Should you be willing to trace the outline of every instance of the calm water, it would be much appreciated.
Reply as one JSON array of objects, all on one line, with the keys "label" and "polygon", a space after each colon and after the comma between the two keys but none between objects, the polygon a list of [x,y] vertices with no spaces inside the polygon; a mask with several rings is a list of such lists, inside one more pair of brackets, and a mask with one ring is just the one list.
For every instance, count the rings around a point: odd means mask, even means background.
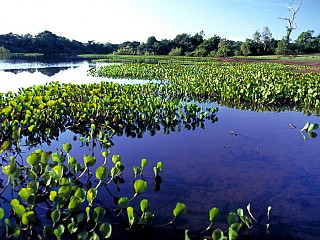
[{"label": "calm water", "polygon": [[[320,166],[319,149],[320,137],[304,140],[299,130],[308,121],[312,123],[320,123],[319,117],[288,111],[278,113],[245,111],[219,106],[218,121],[214,123],[205,122],[205,129],[184,130],[166,135],[159,131],[154,137],[147,133],[142,138],[114,137],[113,141],[115,145],[111,149],[111,155],[120,154],[125,167],[124,178],[129,181],[133,178],[132,167],[140,164],[141,158],[147,158],[149,162],[144,177],[152,182],[153,175],[152,168],[159,160],[163,162],[162,184],[160,192],[155,192],[151,185],[144,195],[150,202],[150,210],[156,214],[155,225],[164,223],[172,218],[172,211],[178,201],[186,204],[188,210],[187,214],[176,222],[178,228],[199,231],[208,226],[208,211],[213,207],[218,207],[222,213],[219,222],[225,222],[227,214],[231,211],[235,211],[240,207],[244,209],[250,202],[252,214],[264,225],[268,205],[272,207],[270,225],[270,239],[311,239],[319,234],[320,226]],[[16,90],[21,87],[53,81],[84,83],[101,81],[101,79],[94,78],[87,76],[87,70],[93,65],[85,60],[73,60],[75,61],[49,63],[37,62],[20,62],[0,61],[0,91]],[[42,146],[42,148],[54,151],[67,141],[73,143],[72,155],[79,159],[91,149],[81,147],[81,142],[72,140],[74,133],[66,132],[60,138],[60,143],[54,142],[49,146]],[[132,194],[132,184],[124,184],[120,189],[119,197]],[[96,146],[95,151],[96,156],[100,156],[100,149]],[[290,129],[291,122],[298,129]]]}]

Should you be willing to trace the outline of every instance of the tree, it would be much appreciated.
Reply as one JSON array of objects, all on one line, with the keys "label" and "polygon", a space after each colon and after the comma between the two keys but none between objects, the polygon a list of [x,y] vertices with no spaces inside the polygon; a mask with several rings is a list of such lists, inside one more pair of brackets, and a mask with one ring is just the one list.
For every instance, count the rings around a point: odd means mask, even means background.
[{"label": "tree", "polygon": [[293,30],[294,30],[298,27],[297,26],[295,22],[296,15],[300,9],[302,5],[302,0],[300,0],[300,4],[295,8],[293,7],[293,3],[289,4],[288,9],[290,15],[291,13],[291,17],[290,18],[286,17],[282,18],[279,18],[288,22],[287,31],[286,35],[284,41],[285,39],[285,41],[287,48],[290,42],[290,36]]},{"label": "tree", "polygon": [[263,28],[263,31],[261,36],[263,44],[264,44],[264,52],[267,52],[272,36],[272,34],[268,26],[267,26]]},{"label": "tree", "polygon": [[0,46],[0,55],[5,55],[10,53],[10,51],[2,46]]},{"label": "tree", "polygon": [[299,52],[302,53],[309,53],[315,51],[317,46],[314,45],[316,45],[314,41],[315,39],[313,36],[314,32],[313,30],[309,30],[305,32],[302,32],[298,37],[296,41],[297,47]]},{"label": "tree", "polygon": [[245,56],[247,56],[251,54],[252,53],[250,49],[250,47],[252,40],[250,39],[246,39],[245,42],[242,43],[240,47],[241,54]]},{"label": "tree", "polygon": [[226,40],[228,39],[222,39],[219,44],[218,47],[217,56],[220,57],[226,57],[230,55],[230,45],[228,41]]}]

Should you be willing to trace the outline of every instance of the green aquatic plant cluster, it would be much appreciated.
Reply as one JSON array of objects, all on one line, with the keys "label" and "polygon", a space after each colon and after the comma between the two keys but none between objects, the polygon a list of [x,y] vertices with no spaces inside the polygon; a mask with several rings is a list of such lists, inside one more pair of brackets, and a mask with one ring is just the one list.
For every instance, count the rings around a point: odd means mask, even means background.
[{"label": "green aquatic plant cluster", "polygon": [[[179,131],[183,127],[187,129],[194,129],[198,127],[204,127],[204,120],[209,119],[213,122],[217,120],[215,115],[218,109],[214,107],[202,108],[195,103],[186,101],[172,95],[168,90],[159,84],[150,83],[131,85],[122,85],[111,82],[102,82],[98,84],[61,84],[55,82],[40,86],[36,86],[20,89],[18,93],[9,92],[0,96],[0,140],[5,150],[13,144],[19,146],[22,139],[29,146],[44,142],[50,143],[52,139],[58,139],[60,133],[69,130],[86,136],[90,134],[97,135],[104,144],[111,146],[111,137],[116,134],[120,136],[124,134],[131,137],[142,137],[144,133],[148,132],[152,135],[161,130],[167,134],[173,131]],[[9,144],[4,146],[4,142]]]},{"label": "green aquatic plant cluster", "polygon": [[[20,161],[9,152],[2,152],[2,173],[8,178],[0,193],[1,198],[5,200],[0,209],[0,237],[8,239],[84,239],[97,240],[112,237],[113,225],[123,225],[123,231],[133,228],[143,230],[147,226],[160,229],[171,225],[176,229],[175,222],[187,213],[187,206],[179,201],[172,211],[173,219],[167,223],[160,225],[156,215],[150,211],[149,200],[140,196],[150,187],[150,180],[146,180],[143,175],[148,169],[148,159],[142,158],[140,166],[133,166],[134,180],[126,181],[123,176],[125,168],[120,155],[110,155],[110,150],[102,151],[100,156],[84,154],[82,161],[75,159],[71,153],[72,147],[71,143],[65,143],[60,150],[53,152],[47,152],[40,149],[30,152],[26,158],[26,164],[22,158]],[[249,215],[245,215],[243,209],[238,209],[237,213],[231,212],[228,216],[228,231],[223,231],[219,228],[212,230],[214,223],[220,218],[220,212],[218,208],[212,208],[209,212],[209,218],[210,224],[202,232],[191,235],[199,237],[211,233],[213,239],[236,239],[248,233],[256,221],[251,213],[249,204],[247,210]],[[162,162],[158,162],[153,168],[154,178],[154,190],[159,191],[162,180],[161,175],[163,167]],[[132,196],[124,196],[119,187],[126,183],[132,185]],[[269,216],[271,208],[269,206],[266,227],[267,232],[269,227]],[[185,239],[190,239],[186,230]]]},{"label": "green aquatic plant cluster", "polygon": [[[130,199],[126,197],[116,197],[111,191],[113,183],[117,186],[125,181],[122,176],[125,167],[122,163],[120,155],[114,155],[108,160],[110,151],[103,151],[100,157],[92,155],[83,155],[83,164],[71,155],[72,144],[64,143],[60,151],[52,153],[38,149],[30,153],[26,159],[27,164],[20,162],[6,151],[2,155],[2,173],[7,176],[7,181],[0,194],[2,198],[6,199],[6,191],[11,191],[11,199],[7,200],[7,205],[0,209],[0,219],[4,219],[0,226],[1,238],[38,239],[45,239],[53,237],[61,239],[67,236],[82,239],[96,239],[111,237],[112,227],[109,220],[116,216],[121,222],[122,210],[127,208],[128,216],[128,224],[131,228],[134,224],[146,225],[155,215],[148,211],[148,200],[144,199],[140,201],[141,215],[133,211],[132,203],[135,198],[146,191],[149,183],[141,177],[133,181],[133,195]],[[154,169],[155,181],[159,181],[163,163],[158,162]],[[104,163],[94,168],[97,162],[97,158],[102,158]],[[142,169],[146,167],[147,159],[142,159]],[[106,200],[106,193],[111,196],[111,201]]]},{"label": "green aquatic plant cluster", "polygon": [[234,105],[235,106],[251,105],[255,108],[264,107],[273,107],[298,106],[307,111],[314,111],[319,112],[320,102],[320,73],[300,73],[296,71],[307,67],[302,66],[286,65],[271,63],[251,63],[210,62],[206,63],[196,63],[187,65],[178,63],[168,64],[128,64],[105,66],[91,71],[92,75],[116,78],[134,78],[156,80],[162,81],[165,91],[174,96],[180,96],[185,99],[198,101],[199,102],[216,101],[222,104]]}]

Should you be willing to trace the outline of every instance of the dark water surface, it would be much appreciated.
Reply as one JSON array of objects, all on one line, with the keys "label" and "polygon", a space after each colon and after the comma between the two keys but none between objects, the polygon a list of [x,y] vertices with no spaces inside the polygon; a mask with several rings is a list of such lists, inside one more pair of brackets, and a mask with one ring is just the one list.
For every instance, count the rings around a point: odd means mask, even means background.
[{"label": "dark water surface", "polygon": [[[111,155],[119,153],[125,166],[124,177],[128,182],[133,178],[132,167],[140,164],[142,158],[148,159],[149,163],[144,175],[151,184],[153,180],[152,168],[159,161],[163,162],[162,182],[160,191],[156,193],[150,185],[148,191],[135,200],[138,206],[141,199],[146,198],[150,201],[150,209],[155,215],[154,226],[160,225],[172,219],[172,211],[178,201],[187,205],[187,214],[182,218],[177,220],[176,224],[179,229],[189,229],[191,233],[201,231],[209,225],[208,212],[214,206],[221,210],[220,224],[226,222],[227,214],[232,211],[236,212],[239,207],[246,209],[247,204],[251,203],[251,212],[264,227],[268,205],[272,207],[270,221],[270,232],[269,239],[315,239],[320,229],[320,153],[319,149],[320,137],[304,140],[300,130],[307,121],[313,123],[320,122],[319,116],[308,116],[302,113],[286,111],[280,112],[257,112],[232,109],[227,107],[219,106],[218,121],[214,123],[205,122],[205,129],[185,130],[178,132],[172,132],[168,135],[158,131],[154,137],[147,133],[141,138],[133,138],[122,136],[113,138],[114,145],[111,149]],[[84,79],[84,82],[101,81],[86,76],[86,71],[92,66],[89,62],[82,60],[58,65],[53,68],[65,68],[49,77],[45,75],[39,75],[40,68],[29,67],[17,69],[14,74],[12,65],[0,63],[0,81],[8,81],[3,77],[7,74],[12,74],[19,79],[23,80],[26,72],[39,81],[50,79],[61,74],[61,79]],[[86,147],[81,147],[81,142],[71,140],[75,134],[67,132],[61,135],[59,143],[54,142],[49,146],[41,146],[43,150],[48,149],[54,151],[65,142],[71,142],[73,146],[71,153],[77,159],[83,160],[83,154],[92,151]],[[119,197],[126,196],[130,197],[132,193],[132,183],[120,185],[120,193],[112,189]],[[113,200],[108,194],[99,192],[99,196],[109,202]],[[98,146],[93,149],[96,156],[101,156],[100,149]],[[75,69],[81,69],[83,75],[73,75]],[[292,130],[290,123],[298,127]],[[114,239],[118,235],[115,230]],[[30,82],[23,82],[22,86]],[[218,224],[214,226],[226,227]],[[34,73],[29,70],[36,69]]]}]

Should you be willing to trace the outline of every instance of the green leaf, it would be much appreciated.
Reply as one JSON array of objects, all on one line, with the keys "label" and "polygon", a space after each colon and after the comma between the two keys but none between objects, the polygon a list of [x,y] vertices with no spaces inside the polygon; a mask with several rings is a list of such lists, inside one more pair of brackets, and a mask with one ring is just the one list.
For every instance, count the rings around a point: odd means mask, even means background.
[{"label": "green leaf", "polygon": [[121,197],[118,202],[119,207],[122,209],[124,209],[128,207],[129,205],[129,199],[126,197]]},{"label": "green leaf", "polygon": [[140,204],[140,208],[143,213],[144,213],[147,208],[149,207],[149,203],[147,199],[142,199],[144,200],[141,200]]},{"label": "green leaf", "polygon": [[220,229],[215,229],[212,234],[212,239],[215,240],[225,240],[226,238],[224,235],[222,230]]},{"label": "green leaf", "polygon": [[29,212],[25,212],[22,217],[22,223],[25,225],[27,225],[35,221],[36,220],[36,216],[34,211],[27,211]]},{"label": "green leaf", "polygon": [[188,230],[185,230],[185,240],[190,240],[190,239],[188,235]]},{"label": "green leaf", "polygon": [[25,201],[27,201],[30,196],[32,193],[33,192],[29,190],[31,189],[26,188],[22,188],[19,192],[18,195]]},{"label": "green leaf", "polygon": [[142,159],[141,161],[141,165],[142,169],[146,167],[145,166],[148,164],[148,160],[146,159]]},{"label": "green leaf", "polygon": [[133,225],[135,220],[133,209],[130,205],[127,209],[127,213],[130,226],[131,225]]},{"label": "green leaf", "polygon": [[69,143],[64,143],[62,147],[63,147],[63,150],[67,153],[69,153],[71,151],[72,147],[73,146]]},{"label": "green leaf", "polygon": [[93,156],[85,154],[84,157],[84,164],[86,167],[90,167],[94,166],[94,165],[96,162],[96,158]]},{"label": "green leaf", "polygon": [[78,188],[75,193],[74,196],[79,198],[79,200],[80,198],[82,203],[85,199],[86,197],[86,191],[82,188]]},{"label": "green leaf", "polygon": [[104,166],[99,166],[96,170],[96,178],[100,180],[103,180],[107,178],[108,176],[108,168]]},{"label": "green leaf", "polygon": [[303,131],[308,129],[310,124],[308,121],[305,125],[300,131]]},{"label": "green leaf", "polygon": [[135,193],[140,194],[144,192],[147,188],[147,181],[139,179],[136,182],[135,180],[134,187]]},{"label": "green leaf", "polygon": [[103,219],[105,215],[106,211],[104,208],[100,207],[95,207],[97,208],[94,208],[93,214],[92,218],[93,216],[93,221],[97,222],[95,223],[100,223]]},{"label": "green leaf", "polygon": [[64,225],[60,224],[54,229],[53,234],[54,232],[54,235],[58,238],[56,239],[60,239],[61,235],[64,233],[65,229]]},{"label": "green leaf", "polygon": [[54,210],[53,212],[52,210],[51,217],[52,221],[55,223],[59,221],[60,220],[60,216],[61,214],[60,210]]},{"label": "green leaf", "polygon": [[90,188],[87,192],[87,201],[89,202],[90,206],[95,198],[96,198],[97,194],[97,189],[93,188]]},{"label": "green leaf", "polygon": [[185,214],[187,210],[185,204],[178,202],[176,205],[175,209],[173,210],[173,214],[175,217],[179,217],[184,215]]},{"label": "green leaf", "polygon": [[15,213],[19,216],[22,217],[26,211],[25,207],[22,205],[19,204],[15,206],[14,209]]},{"label": "green leaf", "polygon": [[228,237],[229,235],[229,240],[234,240],[238,238],[238,233],[230,227],[229,226]]},{"label": "green leaf", "polygon": [[137,166],[134,166],[133,169],[135,175],[137,175],[141,173],[141,168]]},{"label": "green leaf", "polygon": [[236,213],[232,212],[230,212],[228,218],[228,222],[229,226],[230,226],[235,223],[237,223],[239,219]]},{"label": "green leaf", "polygon": [[3,208],[0,208],[0,221],[4,216],[4,212]]},{"label": "green leaf", "polygon": [[60,180],[63,176],[63,168],[60,164],[55,166],[51,169],[50,175],[53,179],[58,180]]},{"label": "green leaf", "polygon": [[244,216],[244,212],[242,208],[239,208],[237,211],[237,215],[240,217]]},{"label": "green leaf", "polygon": [[81,203],[83,200],[75,196],[72,196],[68,205],[68,210],[71,212],[75,212],[79,210],[80,210],[81,204]]},{"label": "green leaf", "polygon": [[220,212],[218,208],[212,208],[209,212],[209,220],[212,222],[217,221],[220,216]]},{"label": "green leaf", "polygon": [[8,140],[4,141],[1,147],[2,150],[6,150],[9,151],[11,149],[12,145],[12,144],[11,140]]},{"label": "green leaf", "polygon": [[112,225],[109,223],[103,223],[99,228],[100,233],[101,233],[104,238],[109,238],[111,236],[112,230]]},{"label": "green leaf", "polygon": [[41,157],[40,154],[38,154],[33,152],[29,154],[27,158],[27,160],[26,160],[29,165],[34,166],[38,165],[40,162]]},{"label": "green leaf", "polygon": [[87,231],[83,231],[78,234],[77,235],[77,239],[80,240],[86,240],[88,237],[88,232]]},{"label": "green leaf", "polygon": [[112,161],[115,165],[116,163],[121,161],[121,159],[120,155],[116,154],[117,155],[113,155],[112,157]]}]

